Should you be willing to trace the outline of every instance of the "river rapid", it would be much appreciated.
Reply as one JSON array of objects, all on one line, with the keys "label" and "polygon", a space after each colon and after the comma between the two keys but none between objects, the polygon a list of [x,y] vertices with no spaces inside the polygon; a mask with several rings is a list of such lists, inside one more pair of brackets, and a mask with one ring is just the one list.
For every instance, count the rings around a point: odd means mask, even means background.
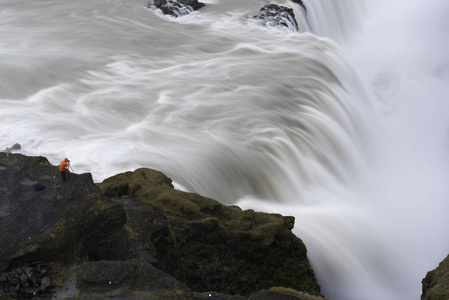
[{"label": "river rapid", "polygon": [[420,299],[421,279],[449,253],[449,190],[447,186],[449,155],[449,105],[448,4],[442,0],[413,4],[409,1],[305,0],[307,14],[298,5],[286,0],[278,1],[295,9],[299,30],[266,26],[262,20],[252,18],[267,1],[208,0],[199,11],[177,18],[164,15],[141,0],[32,0],[1,0],[0,8],[0,150],[20,142],[23,154],[45,156],[55,165],[68,156],[76,173],[90,172],[97,183],[117,173],[144,167],[160,170],[173,179],[177,188],[211,197],[225,204],[296,216],[294,233],[306,243],[309,257],[325,296],[335,300],[401,300]]}]

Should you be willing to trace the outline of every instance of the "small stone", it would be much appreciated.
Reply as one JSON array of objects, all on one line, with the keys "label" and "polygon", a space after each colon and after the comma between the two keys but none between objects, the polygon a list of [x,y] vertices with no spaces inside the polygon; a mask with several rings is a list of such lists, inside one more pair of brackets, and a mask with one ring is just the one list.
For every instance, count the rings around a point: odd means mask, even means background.
[{"label": "small stone", "polygon": [[43,277],[41,282],[40,289],[41,291],[45,291],[51,284],[51,281],[49,277]]}]

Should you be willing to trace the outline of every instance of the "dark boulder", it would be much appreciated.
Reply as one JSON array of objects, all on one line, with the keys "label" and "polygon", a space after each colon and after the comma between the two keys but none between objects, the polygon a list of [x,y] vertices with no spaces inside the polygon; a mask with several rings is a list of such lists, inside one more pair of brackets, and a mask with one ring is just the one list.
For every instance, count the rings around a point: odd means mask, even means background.
[{"label": "dark boulder", "polygon": [[205,4],[196,0],[154,0],[152,5],[150,1],[148,4],[148,8],[154,6],[159,9],[165,14],[171,15],[177,17],[181,16],[186,15],[205,6]]},{"label": "dark boulder", "polygon": [[0,272],[16,264],[37,261],[51,262],[55,260],[72,261],[86,255],[91,247],[98,241],[112,234],[124,225],[126,221],[126,214],[122,207],[109,200],[93,182],[90,174],[70,174],[69,179],[66,183],[61,180],[57,167],[50,164],[45,157],[30,157],[19,154],[0,153],[0,227],[2,231],[0,238]]},{"label": "dark boulder", "polygon": [[7,148],[2,152],[8,153],[12,153],[12,152],[21,150],[21,145],[17,143],[12,146]]},{"label": "dark boulder", "polygon": [[292,8],[278,4],[273,3],[263,6],[260,10],[262,13],[253,17],[263,20],[266,26],[275,27],[286,27],[294,31],[298,31],[298,25],[296,21],[294,12]]},{"label": "dark boulder", "polygon": [[449,254],[439,265],[437,268],[427,273],[426,277],[422,281],[422,291],[421,300],[444,300],[449,299]]}]

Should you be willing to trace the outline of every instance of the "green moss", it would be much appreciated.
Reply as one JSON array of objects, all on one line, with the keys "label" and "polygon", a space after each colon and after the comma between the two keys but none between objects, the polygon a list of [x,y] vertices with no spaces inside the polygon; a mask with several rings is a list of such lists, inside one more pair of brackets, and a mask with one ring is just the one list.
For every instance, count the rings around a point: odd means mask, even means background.
[{"label": "green moss", "polygon": [[[101,189],[118,187],[122,182],[128,182],[131,190],[134,190],[134,197],[142,202],[150,204],[161,209],[164,214],[187,220],[194,220],[203,217],[202,209],[211,209],[219,203],[210,199],[207,200],[196,194],[174,190],[170,179],[160,172],[149,169],[143,168],[135,171],[122,173],[107,179],[101,183],[97,184]],[[134,188],[138,186],[140,188]]]},{"label": "green moss", "polygon": [[180,290],[174,289],[172,290],[159,290],[155,291],[141,290],[132,290],[128,292],[128,295],[132,297],[136,297],[139,299],[176,299],[184,299],[183,296],[184,292]]},{"label": "green moss", "polygon": [[422,300],[445,300],[449,299],[449,254],[439,265],[437,268],[427,273],[426,277],[423,281],[423,290],[425,290],[425,296]]},{"label": "green moss", "polygon": [[137,185],[141,185],[141,189],[136,192],[144,194],[148,192],[152,193],[154,191],[166,189],[173,189],[173,184],[172,186],[171,180],[162,173],[158,171],[146,168],[136,169],[134,172],[127,172],[118,174],[112,177],[106,179],[101,183],[96,184],[102,189],[109,187],[115,187],[119,186],[122,182],[128,182],[131,189]]},{"label": "green moss", "polygon": [[168,236],[167,239],[167,243],[170,245],[175,245],[176,243],[176,236],[174,232],[172,231],[170,231]]},{"label": "green moss", "polygon": [[273,287],[269,290],[272,292],[280,294],[289,296],[299,300],[325,300],[327,299],[315,296],[302,292],[288,288],[282,287]]},{"label": "green moss", "polygon": [[238,220],[231,220],[227,221],[224,221],[223,224],[225,227],[231,231],[246,231],[250,230],[252,226],[250,222]]},{"label": "green moss", "polygon": [[61,220],[61,221],[55,224],[53,232],[57,234],[61,234],[65,233],[70,225],[70,222],[67,220]]},{"label": "green moss", "polygon": [[148,197],[139,200],[151,204],[161,209],[164,214],[185,220],[194,220],[202,217],[201,207],[197,203],[192,201],[186,197],[184,197],[185,195],[181,193],[177,193],[178,192],[174,191],[169,192],[163,192],[158,195],[154,195],[154,197]]},{"label": "green moss", "polygon": [[55,284],[56,287],[64,287],[70,274],[70,271],[65,263],[57,261],[54,261],[49,263],[49,267],[50,267],[52,273],[51,277],[51,281]]},{"label": "green moss", "polygon": [[128,234],[129,238],[132,240],[138,240],[139,236],[139,232],[133,228],[130,224],[126,223],[124,226],[125,229]]},{"label": "green moss", "polygon": [[144,250],[149,251],[154,250],[154,246],[150,245],[152,244],[146,243],[143,245]]},{"label": "green moss", "polygon": [[92,204],[93,204],[95,209],[98,210],[103,210],[107,208],[107,203],[105,198],[99,193],[92,193],[88,194],[88,201]]},{"label": "green moss", "polygon": [[219,220],[216,218],[207,218],[200,220],[191,222],[192,226],[199,229],[203,230],[206,232],[210,232],[217,228],[219,224]]},{"label": "green moss", "polygon": [[171,184],[171,180],[160,172],[148,169],[139,169],[134,172],[126,172],[107,179],[97,186],[103,189],[109,188],[117,189],[121,183],[127,182],[133,198],[159,208],[167,218],[169,226],[150,237],[143,232],[138,232],[139,224],[134,224],[135,230],[139,235],[130,234],[144,243],[151,251],[150,243],[158,253],[158,267],[173,275],[194,290],[214,290],[228,294],[250,295],[255,291],[278,285],[286,286],[305,291],[319,294],[319,286],[307,260],[305,245],[290,232],[294,222],[294,217],[284,217],[279,214],[260,213],[253,210],[243,210],[236,206],[225,206],[215,200],[192,193],[175,190]]}]

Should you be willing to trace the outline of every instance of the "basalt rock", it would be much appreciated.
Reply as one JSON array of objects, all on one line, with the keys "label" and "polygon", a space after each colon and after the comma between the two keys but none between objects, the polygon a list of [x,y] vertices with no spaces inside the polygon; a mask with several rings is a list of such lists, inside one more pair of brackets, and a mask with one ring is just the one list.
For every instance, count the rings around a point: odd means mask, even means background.
[{"label": "basalt rock", "polygon": [[165,14],[171,15],[177,17],[181,16],[186,15],[205,6],[205,4],[196,0],[154,0],[153,3],[149,2],[148,7],[154,6],[159,9]]},{"label": "basalt rock", "polygon": [[276,286],[283,286],[320,296],[320,288],[307,259],[307,251],[303,242],[291,233],[294,223],[294,218],[275,214],[261,213],[250,210],[242,211],[239,207],[223,205],[212,199],[193,193],[182,192],[174,189],[170,179],[158,171],[143,168],[135,171],[119,174],[106,180],[99,185],[104,191],[117,190],[125,181],[133,191],[131,195],[112,199],[117,203],[122,202],[127,214],[127,222],[125,226],[133,242],[144,246],[140,249],[132,246],[132,253],[145,254],[155,260],[154,265],[159,269],[173,276],[193,290],[199,292],[214,291],[226,294],[250,295],[256,291]]},{"label": "basalt rock", "polygon": [[[171,180],[160,172],[148,169],[141,169],[116,175],[99,184],[94,184],[90,174],[68,174],[68,181],[63,182],[56,166],[51,165],[45,157],[28,157],[20,154],[0,153],[0,296],[13,297],[35,293],[39,297],[54,293],[53,298],[75,297],[102,298],[113,296],[119,299],[208,299],[243,300],[260,290],[267,290],[276,285],[320,296],[320,288],[307,259],[307,248],[291,231],[294,225],[294,218],[248,210],[244,211],[235,206],[225,206],[212,199],[174,189]],[[38,260],[40,266],[33,265],[36,275],[29,282],[29,265]]]},{"label": "basalt rock", "polygon": [[0,151],[1,152],[10,153],[21,150],[21,145],[17,143],[10,147],[7,147],[4,151]]},{"label": "basalt rock", "polygon": [[107,293],[111,296],[111,291],[118,291],[117,296],[126,296],[130,291],[134,291],[159,292],[165,291],[168,295],[169,293],[176,294],[176,293],[183,294],[191,291],[189,288],[171,276],[157,269],[151,264],[145,261],[137,259],[133,259],[125,261],[99,261],[95,262],[89,261],[82,264],[77,276],[77,287],[85,293],[101,295]]},{"label": "basalt rock", "polygon": [[427,273],[426,277],[422,281],[422,293],[421,300],[442,300],[449,299],[449,254],[439,265],[437,268]]},{"label": "basalt rock", "polygon": [[19,154],[0,153],[0,227],[2,231],[0,235],[0,273],[8,268],[12,268],[21,263],[30,263],[36,261],[48,262],[58,260],[70,262],[85,256],[96,242],[112,234],[126,223],[126,215],[124,209],[103,195],[101,191],[94,183],[90,174],[68,174],[68,182],[63,182],[56,166],[51,165],[45,157],[30,157]]},{"label": "basalt rock", "polygon": [[273,3],[266,5],[260,9],[261,14],[254,17],[264,20],[265,25],[272,27],[280,26],[287,27],[294,31],[298,31],[298,25],[296,21],[294,12],[292,8],[285,6]]},{"label": "basalt rock", "polygon": [[325,300],[327,299],[317,296],[313,296],[309,294],[286,288],[280,287],[274,287],[269,290],[265,290],[259,291],[250,296],[247,300]]},{"label": "basalt rock", "polygon": [[292,0],[292,2],[293,2],[300,5],[306,12],[307,10],[307,9],[302,0]]}]

